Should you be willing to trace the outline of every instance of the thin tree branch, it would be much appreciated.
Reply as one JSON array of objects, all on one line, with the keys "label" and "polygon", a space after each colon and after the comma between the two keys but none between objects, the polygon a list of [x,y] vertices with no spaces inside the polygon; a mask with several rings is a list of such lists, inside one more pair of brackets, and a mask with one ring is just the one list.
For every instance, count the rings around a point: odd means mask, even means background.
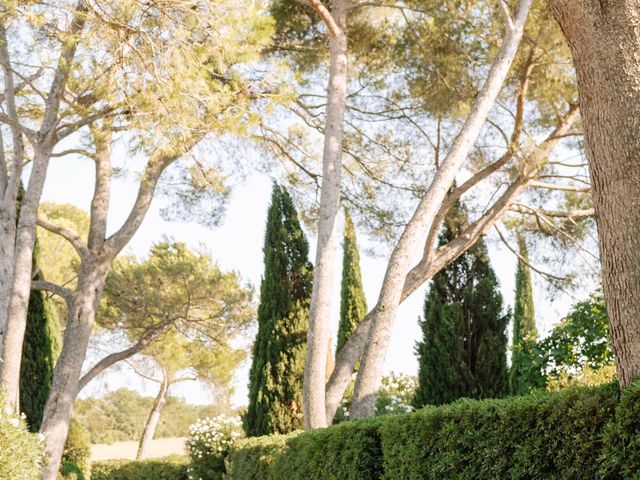
[{"label": "thin tree branch", "polygon": [[83,261],[85,261],[89,256],[89,251],[83,240],[78,233],[69,228],[54,223],[43,217],[37,217],[37,225],[51,232],[60,236],[66,240],[72,245]]}]

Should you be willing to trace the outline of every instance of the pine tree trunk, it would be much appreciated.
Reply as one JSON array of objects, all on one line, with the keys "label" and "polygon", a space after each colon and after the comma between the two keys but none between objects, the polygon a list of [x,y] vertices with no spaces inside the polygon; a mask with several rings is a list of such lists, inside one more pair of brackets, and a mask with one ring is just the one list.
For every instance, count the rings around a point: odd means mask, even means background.
[{"label": "pine tree trunk", "polygon": [[152,409],[148,418],[141,438],[139,444],[136,457],[137,460],[141,460],[147,458],[148,451],[155,434],[160,418],[162,410],[166,402],[166,399],[169,386],[169,380],[166,371],[163,371],[163,377],[159,391],[154,401]]},{"label": "pine tree trunk", "polygon": [[571,48],[578,81],[580,101],[599,237],[605,299],[608,313],[619,382],[624,387],[640,375],[640,54],[640,0],[551,0],[549,4],[565,35]]},{"label": "pine tree trunk", "polygon": [[331,62],[327,104],[323,160],[323,176],[322,180],[316,256],[307,340],[307,352],[304,381],[304,428],[322,428],[328,425],[325,409],[325,399],[326,349],[330,334],[329,322],[331,315],[333,285],[340,234],[337,222],[339,212],[341,167],[348,64],[346,27],[348,0],[335,0],[331,13],[339,31],[330,34],[329,41]]},{"label": "pine tree trunk", "polygon": [[17,231],[15,239],[14,268],[12,293],[10,297],[6,331],[4,339],[3,362],[1,366],[1,376],[2,386],[5,392],[5,402],[9,409],[17,409],[19,402],[19,388],[20,368],[27,312],[31,287],[33,260],[33,253],[35,245],[37,211],[45,181],[50,155],[48,150],[36,149],[35,155],[27,189],[21,203]]},{"label": "pine tree trunk", "polygon": [[51,392],[45,408],[43,421],[40,431],[45,437],[45,466],[41,480],[55,480],[58,472],[71,418],[74,401],[78,392],[80,375],[88,346],[98,304],[103,288],[110,262],[104,261],[99,262],[94,260],[83,265],[79,277],[73,305],[70,309],[64,336],[64,346],[56,364]]},{"label": "pine tree trunk", "polygon": [[2,370],[2,364],[4,361],[4,342],[8,320],[9,305],[13,286],[13,275],[16,227],[15,212],[2,209],[0,212],[0,373]]}]

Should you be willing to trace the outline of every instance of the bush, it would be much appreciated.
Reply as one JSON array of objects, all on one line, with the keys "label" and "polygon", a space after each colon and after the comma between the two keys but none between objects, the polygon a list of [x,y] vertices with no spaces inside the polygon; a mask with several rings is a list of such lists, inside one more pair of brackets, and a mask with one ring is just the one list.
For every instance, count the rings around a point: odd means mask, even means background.
[{"label": "bush", "polygon": [[[43,443],[37,434],[30,433],[23,418],[6,415],[0,407],[0,479],[23,480],[38,480],[40,477],[44,452],[44,447]],[[0,397],[0,405],[4,404]]]},{"label": "bush", "polygon": [[616,383],[594,387],[577,387],[561,392],[542,392],[499,400],[462,400],[440,407],[427,407],[413,413],[382,416],[364,421],[345,422],[325,429],[282,436],[273,436],[241,440],[231,449],[227,467],[229,480],[344,480],[490,479],[586,479],[615,480],[625,478],[640,478],[640,382],[625,388],[622,396]]},{"label": "bush", "polygon": [[256,437],[238,440],[229,452],[227,463],[227,475],[225,480],[266,480],[270,478],[271,471],[276,457],[285,449],[286,440],[299,434],[297,433],[286,435],[275,435],[260,437]]},{"label": "bush", "polygon": [[415,413],[397,417],[384,423],[381,432],[384,457],[385,479],[435,479],[448,478],[471,479],[521,478],[570,479],[597,478],[599,464],[598,456],[602,448],[602,431],[612,417],[619,394],[616,386],[611,384],[600,388],[578,388],[559,393],[544,393],[499,400],[485,400],[481,401],[463,400],[438,408],[428,407]]},{"label": "bush", "polygon": [[213,418],[199,419],[189,428],[190,436],[186,443],[187,450],[191,459],[191,465],[189,469],[189,480],[221,480],[225,472],[225,462],[233,442],[241,436],[242,421],[238,418],[221,415]]},{"label": "bush", "polygon": [[92,469],[91,480],[188,480],[188,458],[180,456],[173,456],[160,459],[138,461],[118,460],[95,462],[92,465]]},{"label": "bush", "polygon": [[65,479],[74,480],[89,480],[90,476],[90,444],[89,435],[86,429],[76,420],[71,420],[70,427],[62,457],[62,462],[60,472],[60,476]]},{"label": "bush", "polygon": [[275,458],[271,475],[271,479],[304,480],[310,479],[319,480],[376,480],[381,477],[383,460],[379,431],[381,419],[376,418],[363,421],[344,422],[331,428],[309,431],[286,440],[286,448]]}]

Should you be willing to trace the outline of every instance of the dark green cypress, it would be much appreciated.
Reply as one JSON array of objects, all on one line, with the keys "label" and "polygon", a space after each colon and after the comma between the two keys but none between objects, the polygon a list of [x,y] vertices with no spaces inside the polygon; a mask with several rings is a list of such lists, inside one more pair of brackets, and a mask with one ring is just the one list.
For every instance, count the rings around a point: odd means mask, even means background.
[{"label": "dark green cypress", "polygon": [[312,266],[308,260],[308,244],[300,225],[292,199],[283,187],[274,185],[268,216],[263,252],[265,268],[260,291],[260,303],[258,309],[258,331],[253,348],[253,356],[249,382],[249,406],[243,420],[246,436],[257,436],[275,433],[287,433],[303,427],[302,396],[303,373],[306,351],[306,335],[312,284]]},{"label": "dark green cypress", "polygon": [[528,262],[528,251],[525,239],[522,235],[518,235],[518,242],[520,258],[518,262],[516,276],[515,305],[513,319],[513,330],[512,357],[510,373],[510,389],[512,394],[525,394],[536,388],[542,388],[544,384],[544,379],[539,367],[538,355],[535,348],[537,340],[537,329],[535,319],[531,274]]},{"label": "dark green cypress", "polygon": [[[509,316],[502,313],[502,300],[497,279],[490,265],[486,246],[482,240],[433,277],[425,302],[424,319],[420,321],[423,337],[416,345],[416,352],[419,358],[418,386],[413,403],[416,408],[426,405],[438,405],[451,402],[462,397],[482,398],[503,396],[507,392],[506,331]],[[461,202],[456,202],[445,219],[443,230],[439,238],[439,245],[444,245],[456,237],[467,224],[467,210]]]},{"label": "dark green cypress", "polygon": [[352,333],[367,313],[367,306],[362,284],[360,261],[355,228],[348,210],[345,208],[345,222],[343,244],[343,252],[340,311],[340,319],[337,337],[336,357]]},{"label": "dark green cypress", "polygon": [[[20,377],[20,410],[25,414],[30,430],[34,432],[38,431],[42,421],[44,410],[51,388],[55,363],[61,347],[61,341],[60,324],[57,311],[53,301],[49,299],[43,291],[33,290],[30,295],[22,354]],[[34,254],[34,263],[37,269],[37,242]],[[36,280],[42,279],[41,274],[36,274]]]}]

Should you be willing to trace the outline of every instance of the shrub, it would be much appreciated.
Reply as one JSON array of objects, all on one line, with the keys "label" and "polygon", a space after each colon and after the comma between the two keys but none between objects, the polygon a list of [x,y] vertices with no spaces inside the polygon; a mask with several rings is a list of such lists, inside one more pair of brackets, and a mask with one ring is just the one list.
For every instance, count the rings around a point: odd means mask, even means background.
[{"label": "shrub", "polygon": [[180,456],[173,456],[160,459],[138,461],[120,460],[97,462],[92,463],[91,480],[188,480],[188,458]]},{"label": "shrub", "polygon": [[319,480],[378,480],[382,473],[382,454],[379,431],[381,419],[375,418],[364,421],[344,422],[331,428],[309,431],[287,439],[285,448],[276,456],[271,473],[271,479],[304,480],[310,479]]},{"label": "shrub", "polygon": [[440,408],[428,407],[412,414],[397,416],[384,422],[381,431],[384,459],[385,479],[440,479],[445,478],[468,479],[521,478],[569,479],[597,478],[599,465],[598,456],[602,448],[602,432],[612,417],[619,394],[617,386],[611,384],[597,388],[577,388],[558,393],[542,393],[500,400],[462,400]]},{"label": "shrub", "polygon": [[[24,419],[16,416],[10,416],[4,413],[0,407],[0,478],[15,480],[38,480],[40,477],[44,452],[44,446],[39,436],[29,432]],[[0,398],[0,406],[4,403]]]},{"label": "shrub", "polygon": [[383,377],[381,387],[376,402],[376,413],[379,415],[383,414],[406,413],[414,410],[412,403],[417,387],[417,378],[413,376],[391,373],[391,375]]},{"label": "shrub", "polygon": [[190,436],[186,443],[187,450],[191,459],[191,465],[189,469],[189,479],[194,480],[221,480],[225,471],[225,461],[233,442],[241,436],[242,421],[238,418],[221,415],[213,418],[198,419],[189,429]]},{"label": "shrub", "polygon": [[90,476],[90,444],[89,435],[86,429],[78,422],[75,419],[71,421],[68,435],[62,457],[62,462],[60,472],[62,478],[72,480],[89,480]]},{"label": "shrub", "polygon": [[256,437],[238,440],[230,450],[227,462],[227,475],[225,480],[269,480],[275,459],[285,448],[286,440],[299,434],[294,433],[286,435],[279,435],[275,434],[270,436]]},{"label": "shrub", "polygon": [[544,392],[498,400],[462,400],[440,407],[427,407],[413,413],[381,416],[364,421],[345,422],[325,429],[282,436],[272,436],[241,440],[232,449],[228,458],[228,480],[353,480],[502,479],[585,479],[614,480],[640,477],[640,382],[626,388],[622,394],[615,383],[594,387],[576,387],[560,392]]}]

